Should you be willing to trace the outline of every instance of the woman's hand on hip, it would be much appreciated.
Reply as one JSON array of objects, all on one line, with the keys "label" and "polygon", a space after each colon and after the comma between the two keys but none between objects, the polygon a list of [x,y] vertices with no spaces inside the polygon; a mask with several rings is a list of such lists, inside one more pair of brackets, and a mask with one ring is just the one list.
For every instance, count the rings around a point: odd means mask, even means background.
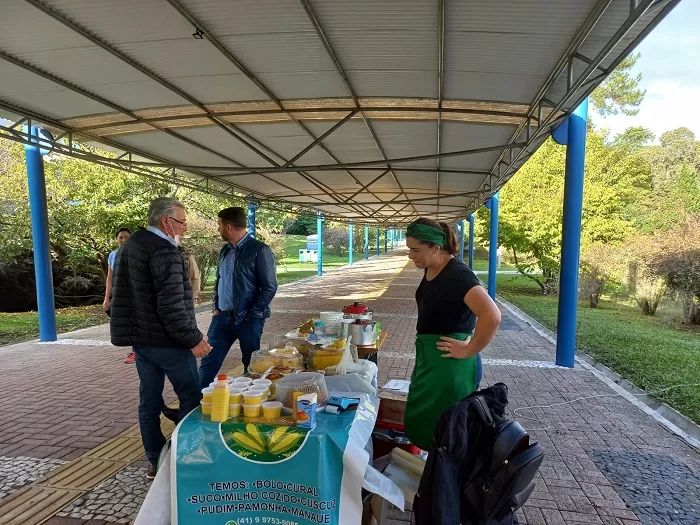
[{"label": "woman's hand on hip", "polygon": [[471,352],[468,348],[468,344],[472,337],[470,337],[463,341],[443,336],[442,336],[436,344],[437,349],[445,353],[441,356],[444,358],[465,359],[473,356]]}]

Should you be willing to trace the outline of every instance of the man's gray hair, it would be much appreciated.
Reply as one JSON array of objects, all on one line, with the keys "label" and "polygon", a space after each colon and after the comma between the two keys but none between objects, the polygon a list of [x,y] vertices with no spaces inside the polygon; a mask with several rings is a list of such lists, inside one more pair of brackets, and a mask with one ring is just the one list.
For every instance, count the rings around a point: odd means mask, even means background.
[{"label": "man's gray hair", "polygon": [[159,197],[150,204],[147,221],[149,226],[159,227],[162,217],[167,216],[172,216],[174,213],[174,208],[177,207],[184,210],[185,206],[179,201],[173,198],[167,197]]}]

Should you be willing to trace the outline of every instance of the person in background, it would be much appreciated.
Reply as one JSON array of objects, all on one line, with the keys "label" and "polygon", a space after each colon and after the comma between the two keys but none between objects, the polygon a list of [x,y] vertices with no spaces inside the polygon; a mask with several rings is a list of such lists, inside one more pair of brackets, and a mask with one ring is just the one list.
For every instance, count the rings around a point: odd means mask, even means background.
[{"label": "person in background", "polygon": [[[108,316],[110,316],[110,306],[112,290],[112,282],[115,262],[118,251],[131,234],[131,229],[122,226],[117,232],[115,238],[118,246],[119,247],[108,254],[108,264],[106,282],[105,296],[103,304],[103,308]],[[135,364],[135,353],[132,351],[127,354],[127,356],[124,361],[125,364]]]},{"label": "person in background", "polygon": [[181,253],[182,253],[185,265],[192,288],[193,296],[195,303],[199,302],[199,298],[201,293],[201,276],[200,271],[193,253],[186,249],[180,248]]},{"label": "person in background", "polygon": [[408,226],[406,233],[406,244],[409,249],[409,257],[419,269],[424,270],[424,276],[416,292],[418,311],[416,346],[416,360],[408,395],[405,420],[406,435],[415,445],[425,450],[430,449],[436,423],[442,412],[477,389],[478,355],[492,340],[501,322],[500,311],[470,268],[453,256],[458,252],[456,235],[448,224],[420,217]]},{"label": "person in background", "polygon": [[163,405],[164,379],[168,377],[179,400],[179,419],[183,417],[200,404],[201,396],[198,380],[196,358],[206,356],[211,349],[196,323],[191,285],[178,247],[187,228],[186,210],[181,203],[171,198],[161,197],[151,203],[148,215],[148,229],[141,228],[129,237],[118,252],[114,269],[110,321],[111,343],[117,346],[132,346],[136,356],[136,366],[140,381],[139,390],[139,422],[142,440],[149,464],[146,478],[153,479],[156,474],[158,457],[166,441],[161,430],[160,415]]},{"label": "person in background", "polygon": [[231,347],[236,340],[240,341],[244,369],[247,374],[252,353],[260,348],[260,341],[266,319],[270,316],[270,304],[277,292],[277,284],[275,260],[272,250],[264,243],[250,236],[247,231],[247,213],[242,207],[230,207],[220,211],[218,215],[218,232],[226,242],[220,251],[213,297],[213,318],[207,335],[213,348],[211,353],[201,361],[199,372],[200,388],[207,388],[219,371]]}]

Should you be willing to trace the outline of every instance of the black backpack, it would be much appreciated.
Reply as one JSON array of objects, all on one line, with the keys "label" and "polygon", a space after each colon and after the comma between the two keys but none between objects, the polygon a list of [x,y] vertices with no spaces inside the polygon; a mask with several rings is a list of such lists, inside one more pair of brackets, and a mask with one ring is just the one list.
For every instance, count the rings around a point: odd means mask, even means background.
[{"label": "black backpack", "polygon": [[493,444],[488,451],[480,456],[472,470],[474,474],[465,480],[462,489],[462,522],[477,525],[513,525],[518,523],[516,512],[527,500],[535,488],[534,478],[544,459],[544,449],[538,442],[530,442],[529,435],[519,422],[501,417],[494,418],[483,396],[476,393],[463,400],[470,403],[481,419],[485,436],[493,436],[488,441]]}]

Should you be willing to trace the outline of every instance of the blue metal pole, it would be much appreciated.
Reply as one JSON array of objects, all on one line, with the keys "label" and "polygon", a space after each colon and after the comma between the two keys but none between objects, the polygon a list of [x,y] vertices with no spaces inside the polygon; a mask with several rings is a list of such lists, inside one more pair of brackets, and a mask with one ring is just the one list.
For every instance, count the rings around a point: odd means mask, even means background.
[{"label": "blue metal pole", "polygon": [[[43,160],[37,140],[37,145],[25,145],[25,154],[27,170],[29,199],[32,230],[35,274],[39,324],[40,341],[57,341],[56,316],[54,298],[52,272],[45,176]],[[39,137],[39,129],[31,126],[29,132],[32,137]]]},{"label": "blue metal pole", "polygon": [[489,261],[488,270],[488,293],[492,299],[495,299],[496,291],[497,252],[498,246],[498,225],[499,203],[499,194],[497,193],[490,198],[490,213],[491,211],[490,222]]},{"label": "blue metal pole", "polygon": [[317,275],[320,276],[323,274],[323,218],[320,212],[317,216]]},{"label": "blue metal pole", "polygon": [[469,224],[469,234],[468,257],[468,264],[470,269],[473,269],[474,263],[474,228],[475,222],[474,215],[470,214],[468,218]]},{"label": "blue metal pole", "polygon": [[248,206],[247,215],[248,228],[248,232],[251,237],[255,238],[256,232],[256,211],[257,205],[253,202],[249,202]]},{"label": "blue metal pole", "polygon": [[350,267],[353,263],[353,259],[354,233],[354,225],[351,221],[349,224],[348,234],[349,252],[349,256],[348,260]]},{"label": "blue metal pole", "polygon": [[380,228],[378,227],[377,226],[375,234],[376,240],[376,255],[379,256],[380,254]]},{"label": "blue metal pole", "polygon": [[587,129],[588,101],[586,98],[568,119],[568,127],[563,212],[561,259],[558,308],[556,365],[574,368],[578,298],[578,284],[580,253],[580,240],[582,217],[586,139]]},{"label": "blue metal pole", "polygon": [[384,253],[386,254],[388,251],[388,247],[389,229],[385,230],[384,247]]},{"label": "blue metal pole", "polygon": [[465,221],[463,220],[459,222],[459,227],[460,237],[459,235],[460,244],[459,261],[464,262],[465,235]]},{"label": "blue metal pole", "polygon": [[364,233],[365,241],[364,239],[365,256],[365,260],[369,259],[369,226],[366,224],[364,228]]}]

